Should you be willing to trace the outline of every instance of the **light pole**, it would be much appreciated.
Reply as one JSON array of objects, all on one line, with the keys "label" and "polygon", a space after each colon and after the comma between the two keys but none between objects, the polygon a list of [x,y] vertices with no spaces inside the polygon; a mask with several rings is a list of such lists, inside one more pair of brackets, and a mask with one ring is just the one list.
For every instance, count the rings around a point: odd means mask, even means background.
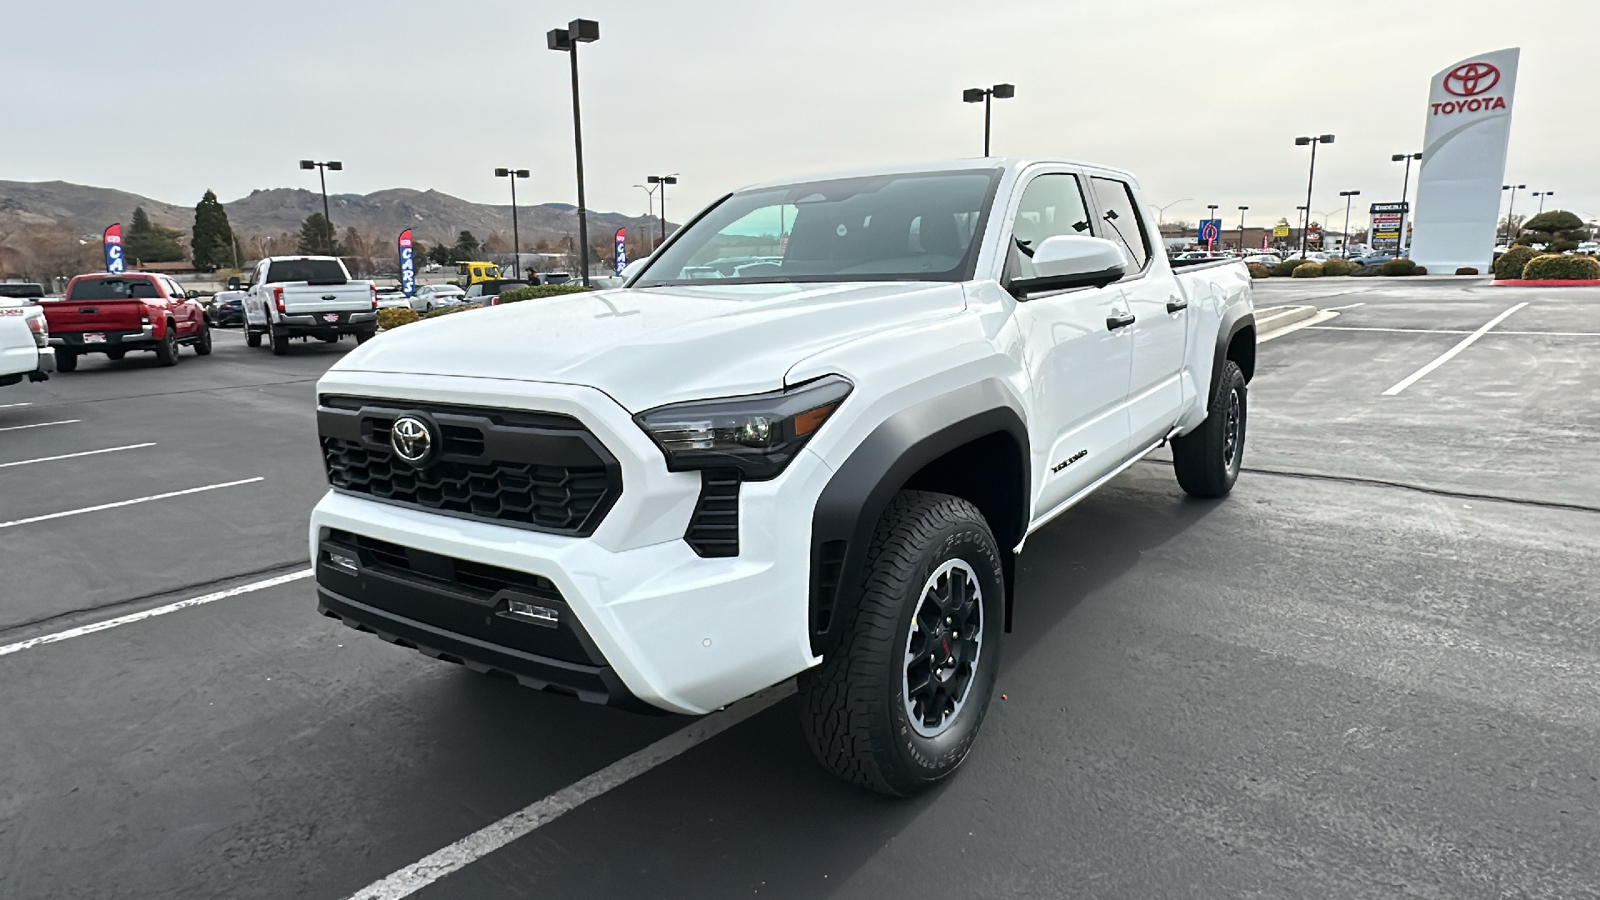
[{"label": "light pole", "polygon": [[530,177],[530,171],[525,169],[495,168],[494,173],[496,177],[509,177],[511,185],[511,192],[514,240],[513,271],[513,278],[522,276],[520,257],[520,237],[519,232],[515,183],[518,178],[526,179]]},{"label": "light pole", "polygon": [[547,33],[547,44],[549,49],[568,53],[570,57],[578,201],[581,279],[585,286],[589,286],[589,251],[584,183],[578,55],[578,45],[599,40],[599,25],[595,20],[575,19],[564,29],[553,29]]},{"label": "light pole", "polygon": [[1001,83],[988,88],[973,88],[964,90],[962,96],[963,102],[970,103],[984,102],[984,138],[983,157],[990,156],[991,119],[992,99],[1008,99],[1014,97],[1014,85]]},{"label": "light pole", "polygon": [[323,161],[301,160],[299,164],[302,170],[318,169],[324,209],[324,221],[326,229],[327,246],[329,256],[335,255],[334,231],[331,221],[325,175],[326,171],[342,171],[342,161]]},{"label": "light pole", "polygon": [[[654,201],[656,186],[653,185],[649,186],[642,184],[635,184],[634,187],[647,191],[647,221],[654,218]],[[653,236],[648,233],[645,235],[647,247],[653,252],[654,244]]]},{"label": "light pole", "polygon": [[647,182],[660,186],[661,196],[660,212],[661,222],[661,241],[665,241],[667,234],[667,222],[665,214],[666,187],[677,183],[676,173],[669,175],[652,175],[647,177]]},{"label": "light pole", "polygon": [[[1208,214],[1208,221],[1212,221],[1216,220],[1216,212],[1219,207],[1217,204],[1207,204]],[[1208,241],[1208,251],[1214,249],[1214,241]]]},{"label": "light pole", "polygon": [[1539,201],[1539,213],[1542,214],[1546,197],[1553,196],[1555,192],[1551,191],[1544,191],[1542,192],[1534,192],[1533,196],[1540,198]]},{"label": "light pole", "polygon": [[[1318,136],[1303,136],[1295,138],[1295,146],[1311,146],[1310,164],[1308,177],[1307,206],[1308,226],[1309,224],[1309,206],[1312,201],[1317,144],[1332,144],[1335,140],[1335,134],[1323,134]],[[1307,250],[1307,237],[1306,230],[1302,230],[1302,258],[1305,258]]]},{"label": "light pole", "polygon": [[1166,209],[1179,203],[1192,202],[1192,198],[1186,198],[1175,201],[1173,201],[1165,205],[1157,207],[1158,211],[1158,227],[1164,223],[1164,214]]},{"label": "light pole", "polygon": [[1424,155],[1420,152],[1404,154],[1395,154],[1391,156],[1392,161],[1405,163],[1405,172],[1401,202],[1405,205],[1402,213],[1400,246],[1396,248],[1398,253],[1404,254],[1408,238],[1406,224],[1410,219],[1408,198],[1409,194],[1409,171],[1413,160],[1421,160]]},{"label": "light pole", "polygon": [[1353,197],[1361,195],[1361,191],[1357,190],[1353,191],[1341,191],[1340,196],[1346,198],[1347,203],[1345,223],[1342,244],[1342,257],[1348,259],[1349,253],[1349,226]]},{"label": "light pole", "polygon": [[1510,191],[1510,202],[1506,219],[1506,244],[1509,247],[1513,238],[1513,216],[1516,191],[1526,189],[1525,183],[1518,185],[1503,185],[1502,191]]},{"label": "light pole", "polygon": [[1305,232],[1309,226],[1309,206],[1297,206],[1296,208],[1299,213],[1298,218],[1303,241]]},{"label": "light pole", "polygon": [[1239,237],[1239,244],[1238,248],[1242,256],[1245,249],[1244,245],[1245,225],[1245,213],[1250,207],[1242,205],[1238,207],[1240,214]]}]

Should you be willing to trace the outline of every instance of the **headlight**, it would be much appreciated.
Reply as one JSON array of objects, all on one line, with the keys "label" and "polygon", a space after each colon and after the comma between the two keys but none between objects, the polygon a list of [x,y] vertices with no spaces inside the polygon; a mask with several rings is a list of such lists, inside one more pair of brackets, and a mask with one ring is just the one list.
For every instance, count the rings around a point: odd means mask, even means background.
[{"label": "headlight", "polygon": [[826,376],[786,390],[764,394],[668,405],[641,413],[634,418],[664,452],[670,472],[687,471],[721,467],[739,468],[747,481],[767,480],[778,476],[849,395],[853,385],[842,376]]}]

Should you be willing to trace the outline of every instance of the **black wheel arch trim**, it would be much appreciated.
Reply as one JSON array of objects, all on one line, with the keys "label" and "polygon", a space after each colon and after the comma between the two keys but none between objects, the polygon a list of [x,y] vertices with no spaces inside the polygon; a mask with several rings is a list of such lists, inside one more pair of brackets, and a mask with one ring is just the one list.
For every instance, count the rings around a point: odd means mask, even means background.
[{"label": "black wheel arch trim", "polygon": [[815,504],[812,527],[808,625],[813,653],[822,656],[837,644],[846,616],[838,614],[859,602],[861,593],[860,574],[865,565],[868,548],[879,519],[895,494],[929,464],[962,447],[1001,434],[1015,443],[1017,451],[1015,489],[1017,497],[1015,521],[989,523],[1000,545],[1005,572],[1006,631],[1010,626],[1014,574],[1013,549],[1026,533],[1031,503],[1030,443],[1019,403],[1000,379],[989,379],[934,397],[900,411],[879,424],[836,470]]},{"label": "black wheel arch trim", "polygon": [[[1252,311],[1246,311],[1238,305],[1225,314],[1218,332],[1206,401],[1209,406],[1210,398],[1215,395],[1228,354],[1229,349],[1236,337],[1248,328],[1252,335],[1252,359],[1254,355],[1255,316]],[[1247,384],[1253,378],[1253,364],[1244,372]]]}]

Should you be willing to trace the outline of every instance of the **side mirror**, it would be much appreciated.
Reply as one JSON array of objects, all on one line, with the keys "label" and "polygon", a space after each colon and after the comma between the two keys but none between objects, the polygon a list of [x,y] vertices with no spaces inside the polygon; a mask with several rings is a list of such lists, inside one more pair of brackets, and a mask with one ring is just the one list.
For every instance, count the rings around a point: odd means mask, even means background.
[{"label": "side mirror", "polygon": [[1127,272],[1127,260],[1123,251],[1117,244],[1105,239],[1079,235],[1056,235],[1043,240],[1033,253],[1032,262],[1035,273],[1034,277],[1013,279],[1007,286],[1014,296],[1023,299],[1030,293],[1088,287],[1103,287],[1121,279]]},{"label": "side mirror", "polygon": [[240,280],[238,276],[230,276],[226,282],[228,290],[240,290]]},{"label": "side mirror", "polygon": [[190,300],[198,299],[199,295],[197,291],[193,290],[186,290],[185,293],[185,297]]}]

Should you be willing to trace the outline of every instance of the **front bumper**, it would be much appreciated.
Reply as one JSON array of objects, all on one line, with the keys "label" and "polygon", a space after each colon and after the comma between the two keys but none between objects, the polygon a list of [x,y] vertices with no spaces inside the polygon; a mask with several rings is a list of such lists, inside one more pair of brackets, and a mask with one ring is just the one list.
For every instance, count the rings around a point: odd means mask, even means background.
[{"label": "front bumper", "polygon": [[[807,623],[811,517],[806,514],[833,473],[817,455],[803,451],[778,480],[743,484],[740,499],[740,556],[703,559],[683,540],[701,487],[698,473],[667,473],[663,456],[622,407],[594,388],[495,380],[334,372],[318,386],[323,394],[384,396],[561,413],[579,418],[623,466],[623,494],[589,538],[563,537],[476,520],[456,518],[331,492],[312,511],[309,534],[324,611],[468,662],[585,695],[584,689],[550,676],[538,660],[507,659],[507,648],[432,622],[385,623],[341,600],[341,576],[322,562],[324,542],[338,531],[429,553],[548,578],[595,649],[597,665],[612,673],[628,697],[673,713],[704,714],[813,666]],[[590,688],[585,698],[615,703],[609,689]]]}]

